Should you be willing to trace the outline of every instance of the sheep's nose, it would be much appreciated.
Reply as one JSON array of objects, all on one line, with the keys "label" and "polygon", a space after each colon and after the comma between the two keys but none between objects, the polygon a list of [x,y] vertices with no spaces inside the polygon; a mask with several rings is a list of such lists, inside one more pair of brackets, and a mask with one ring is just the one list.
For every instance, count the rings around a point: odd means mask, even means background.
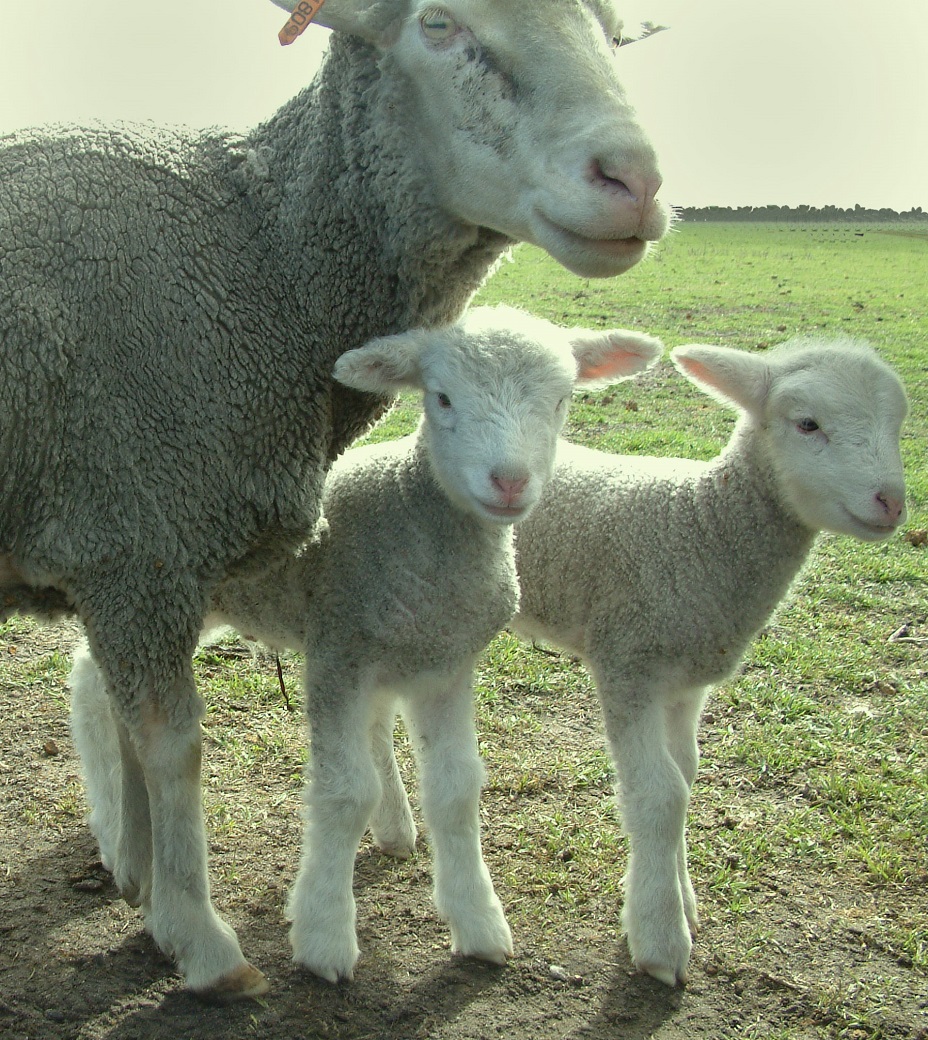
[{"label": "sheep's nose", "polygon": [[511,505],[515,501],[516,501],[525,489],[529,481],[528,476],[515,478],[501,476],[493,473],[491,480],[504,497],[507,505]]},{"label": "sheep's nose", "polygon": [[901,517],[905,507],[903,500],[886,493],[880,492],[875,497],[880,506],[890,520],[895,522]]},{"label": "sheep's nose", "polygon": [[662,184],[662,178],[657,172],[651,173],[629,169],[626,163],[615,163],[603,158],[594,161],[592,169],[592,178],[606,189],[614,192],[618,196],[643,209],[655,198]]}]

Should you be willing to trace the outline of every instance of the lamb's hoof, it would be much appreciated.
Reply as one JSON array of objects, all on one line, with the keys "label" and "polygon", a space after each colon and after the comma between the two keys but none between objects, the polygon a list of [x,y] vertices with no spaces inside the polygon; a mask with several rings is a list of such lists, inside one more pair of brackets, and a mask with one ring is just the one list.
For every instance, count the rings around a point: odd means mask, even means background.
[{"label": "lamb's hoof", "polygon": [[257,998],[267,993],[270,987],[268,980],[260,970],[246,962],[208,986],[193,991],[202,999],[224,1002]]},{"label": "lamb's hoof", "polygon": [[402,839],[396,840],[380,840],[375,838],[378,849],[385,855],[392,858],[400,860],[408,860],[415,854],[415,841],[413,840],[411,844],[406,840]]},{"label": "lamb's hoof", "polygon": [[641,972],[647,974],[669,987],[674,989],[677,985],[686,986],[688,975],[686,968],[676,971],[664,965],[640,963],[635,964]]}]

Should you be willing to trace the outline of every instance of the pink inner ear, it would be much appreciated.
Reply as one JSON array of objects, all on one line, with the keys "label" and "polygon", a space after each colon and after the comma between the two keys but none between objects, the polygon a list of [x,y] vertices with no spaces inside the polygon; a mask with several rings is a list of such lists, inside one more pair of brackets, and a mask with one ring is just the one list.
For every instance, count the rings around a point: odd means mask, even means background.
[{"label": "pink inner ear", "polygon": [[579,375],[581,379],[593,381],[637,372],[641,368],[642,360],[640,355],[628,353],[617,353],[607,357],[597,363],[587,363],[582,366]]},{"label": "pink inner ear", "polygon": [[679,365],[695,380],[707,386],[719,388],[718,379],[704,363],[693,358],[680,355],[676,355],[676,359]]}]

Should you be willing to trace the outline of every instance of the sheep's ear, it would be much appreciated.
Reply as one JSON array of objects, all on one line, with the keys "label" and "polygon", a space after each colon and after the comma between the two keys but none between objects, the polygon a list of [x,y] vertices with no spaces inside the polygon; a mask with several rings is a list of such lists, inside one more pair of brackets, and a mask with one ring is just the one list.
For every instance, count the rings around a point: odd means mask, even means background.
[{"label": "sheep's ear", "polygon": [[765,360],[757,355],[731,348],[696,345],[677,347],[671,353],[671,359],[681,373],[712,396],[725,403],[734,404],[752,413],[757,413],[763,406],[769,392],[770,380],[770,369]]},{"label": "sheep's ear", "polygon": [[[312,19],[313,24],[359,37],[382,48],[388,46],[395,38],[398,33],[402,18],[406,11],[406,5],[392,0],[326,0]],[[271,0],[278,6],[290,13],[298,6],[299,0]]]},{"label": "sheep's ear", "polygon": [[393,394],[404,388],[420,389],[422,385],[420,358],[423,336],[419,329],[409,332],[373,340],[363,347],[347,351],[338,358],[333,373],[336,380],[355,389],[380,394]]},{"label": "sheep's ear", "polygon": [[663,344],[656,338],[628,330],[616,329],[600,334],[585,331],[580,335],[571,335],[571,348],[578,364],[578,381],[585,384],[604,385],[638,374],[653,365],[663,353]]}]

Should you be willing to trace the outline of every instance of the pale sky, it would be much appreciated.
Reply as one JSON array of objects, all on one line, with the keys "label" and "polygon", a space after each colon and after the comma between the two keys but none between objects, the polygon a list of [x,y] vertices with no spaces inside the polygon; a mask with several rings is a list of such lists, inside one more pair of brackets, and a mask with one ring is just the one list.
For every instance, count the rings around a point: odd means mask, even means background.
[{"label": "pale sky", "polygon": [[[621,76],[662,159],[665,201],[682,205],[833,205],[928,209],[928,0],[628,0],[630,15],[671,25],[671,30],[620,51]],[[281,49],[275,36],[287,15],[267,0],[160,0],[134,4],[125,0],[0,0],[0,132],[39,123],[119,119],[244,127],[260,122],[309,81],[326,45],[327,31],[313,27],[290,48]]]}]

